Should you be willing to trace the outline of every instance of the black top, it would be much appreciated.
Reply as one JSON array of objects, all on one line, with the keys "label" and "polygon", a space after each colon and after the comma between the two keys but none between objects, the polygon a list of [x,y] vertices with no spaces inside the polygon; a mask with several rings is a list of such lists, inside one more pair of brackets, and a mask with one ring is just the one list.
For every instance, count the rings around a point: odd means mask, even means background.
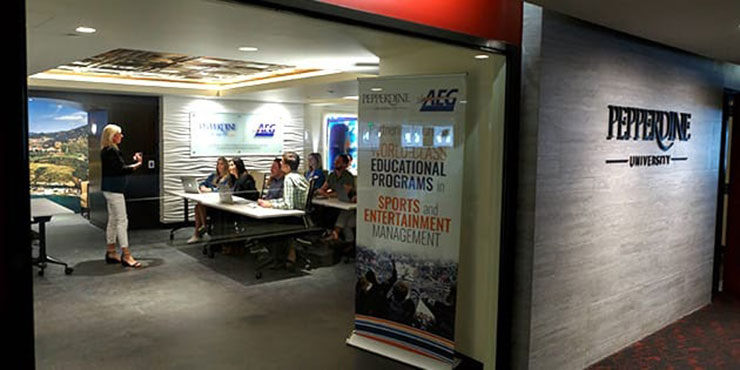
[{"label": "black top", "polygon": [[126,187],[127,182],[125,176],[133,172],[134,168],[125,164],[120,151],[114,147],[110,146],[101,149],[102,181],[101,190],[104,191],[119,193],[123,193]]},{"label": "black top", "polygon": [[256,200],[259,198],[259,194],[256,188],[256,184],[254,179],[251,175],[247,173],[243,173],[239,178],[234,181],[233,190],[235,195],[248,199],[252,200]]}]

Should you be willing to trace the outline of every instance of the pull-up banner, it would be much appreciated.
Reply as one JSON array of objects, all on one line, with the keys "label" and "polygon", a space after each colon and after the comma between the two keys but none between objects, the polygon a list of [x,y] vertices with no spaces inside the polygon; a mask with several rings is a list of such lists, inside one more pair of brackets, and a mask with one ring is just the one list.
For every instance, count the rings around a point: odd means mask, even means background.
[{"label": "pull-up banner", "polygon": [[460,238],[464,129],[466,98],[465,74],[436,76],[403,76],[360,80],[357,228],[357,265],[355,330],[347,343],[423,368],[449,368],[453,361],[458,258]]}]

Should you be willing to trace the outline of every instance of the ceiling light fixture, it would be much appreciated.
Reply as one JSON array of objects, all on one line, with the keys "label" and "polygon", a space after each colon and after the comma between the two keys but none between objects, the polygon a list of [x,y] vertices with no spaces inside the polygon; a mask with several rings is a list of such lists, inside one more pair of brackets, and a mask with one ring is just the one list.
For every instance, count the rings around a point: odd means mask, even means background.
[{"label": "ceiling light fixture", "polygon": [[350,100],[359,100],[359,96],[344,96],[343,99]]},{"label": "ceiling light fixture", "polygon": [[480,54],[473,57],[476,59],[482,60],[490,58],[489,57],[489,56],[485,54]]},{"label": "ceiling light fixture", "polygon": [[378,87],[374,87],[370,89],[371,91],[375,92],[379,92],[383,90],[382,88]]},{"label": "ceiling light fixture", "polygon": [[84,26],[80,26],[75,29],[76,32],[81,33],[87,34],[91,34],[96,32],[96,29],[94,28]]},{"label": "ceiling light fixture", "polygon": [[244,52],[255,52],[259,50],[257,47],[252,47],[247,46],[243,47],[239,47],[238,50]]}]

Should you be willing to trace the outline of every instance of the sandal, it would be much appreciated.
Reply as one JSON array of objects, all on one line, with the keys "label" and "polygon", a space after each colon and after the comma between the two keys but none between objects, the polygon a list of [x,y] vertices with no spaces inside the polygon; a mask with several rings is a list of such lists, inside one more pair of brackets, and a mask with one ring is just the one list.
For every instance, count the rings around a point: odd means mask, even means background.
[{"label": "sandal", "polygon": [[137,268],[141,268],[142,266],[142,264],[138,261],[134,262],[133,264],[129,263],[125,260],[123,256],[121,256],[121,264],[125,267]]},{"label": "sandal", "polygon": [[110,256],[115,256],[117,257],[117,255],[114,250],[114,252],[106,252],[105,257],[105,262],[108,264],[117,264],[121,262],[122,261],[117,258],[112,257]]}]

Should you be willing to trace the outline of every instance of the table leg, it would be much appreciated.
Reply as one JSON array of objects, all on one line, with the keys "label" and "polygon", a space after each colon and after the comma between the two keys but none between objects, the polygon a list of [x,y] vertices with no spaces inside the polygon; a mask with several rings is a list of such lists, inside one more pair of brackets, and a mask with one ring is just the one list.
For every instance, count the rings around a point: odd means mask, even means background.
[{"label": "table leg", "polygon": [[33,262],[36,266],[40,268],[39,276],[43,276],[45,268],[47,267],[47,263],[57,264],[65,267],[64,273],[68,275],[72,273],[74,269],[68,266],[68,264],[51,256],[48,256],[46,250],[46,238],[45,225],[52,217],[42,217],[37,219],[39,226],[39,255]]},{"label": "table leg", "polygon": [[182,228],[190,226],[189,215],[189,201],[187,198],[183,198],[184,202],[184,207],[183,212],[184,216],[184,220],[182,224],[177,225],[171,229],[169,236],[170,241],[174,241],[174,233],[178,230]]}]

